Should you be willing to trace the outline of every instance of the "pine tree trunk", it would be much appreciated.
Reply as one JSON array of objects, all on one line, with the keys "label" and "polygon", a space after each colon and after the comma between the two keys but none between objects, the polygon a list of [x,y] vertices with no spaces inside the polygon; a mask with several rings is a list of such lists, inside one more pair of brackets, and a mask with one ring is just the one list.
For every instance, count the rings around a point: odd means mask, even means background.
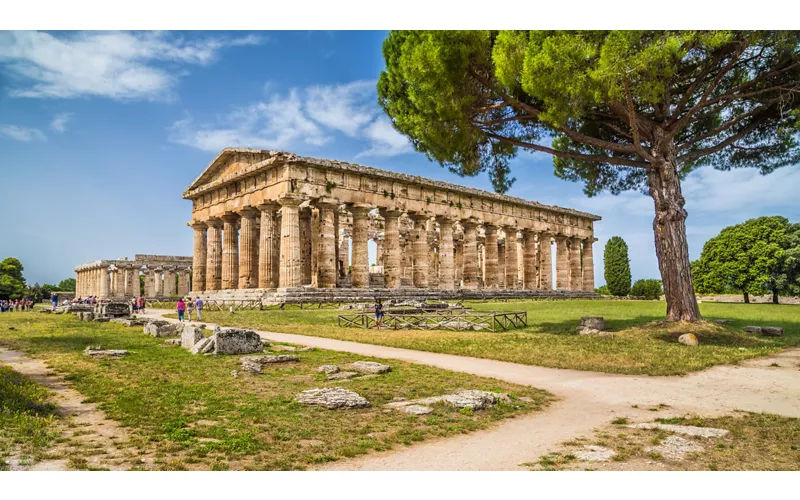
[{"label": "pine tree trunk", "polygon": [[660,269],[667,308],[666,321],[699,321],[701,317],[693,287],[688,250],[685,222],[688,213],[684,210],[685,200],[682,196],[674,145],[670,145],[658,163],[652,164],[648,170],[649,193],[655,203],[655,216],[653,224],[656,253]]},{"label": "pine tree trunk", "polygon": [[749,293],[745,291],[743,294],[744,298],[744,303],[749,304],[750,302],[749,297]]}]

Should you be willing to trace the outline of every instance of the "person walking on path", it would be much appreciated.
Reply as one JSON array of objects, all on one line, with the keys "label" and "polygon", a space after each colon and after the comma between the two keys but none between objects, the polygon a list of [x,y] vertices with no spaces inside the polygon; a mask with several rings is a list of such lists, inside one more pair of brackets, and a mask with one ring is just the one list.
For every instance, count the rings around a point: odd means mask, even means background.
[{"label": "person walking on path", "polygon": [[204,304],[203,303],[202,298],[198,297],[195,302],[195,306],[197,318],[198,321],[202,321],[202,317],[201,312]]},{"label": "person walking on path", "polygon": [[184,322],[184,316],[186,308],[186,304],[183,300],[182,298],[178,300],[177,304],[177,308],[178,318],[180,322]]},{"label": "person walking on path", "polygon": [[54,293],[51,298],[52,300],[53,309],[55,309],[58,305],[58,295]]},{"label": "person walking on path", "polygon": [[376,299],[375,308],[376,326],[379,330],[382,326],[382,321],[384,313],[382,302],[380,299]]},{"label": "person walking on path", "polygon": [[189,297],[186,301],[186,313],[187,319],[188,321],[192,321],[192,316],[193,304],[192,299],[193,298]]}]

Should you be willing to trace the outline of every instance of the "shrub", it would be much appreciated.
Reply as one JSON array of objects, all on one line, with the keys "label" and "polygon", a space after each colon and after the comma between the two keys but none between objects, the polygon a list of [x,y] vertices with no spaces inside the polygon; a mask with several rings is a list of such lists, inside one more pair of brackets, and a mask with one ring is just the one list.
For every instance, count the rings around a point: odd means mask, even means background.
[{"label": "shrub", "polygon": [[610,293],[615,296],[628,296],[631,286],[631,277],[630,264],[627,245],[621,237],[615,236],[610,238],[605,247],[604,254],[604,276]]},{"label": "shrub", "polygon": [[631,288],[630,295],[638,297],[643,297],[650,300],[658,300],[663,293],[661,280],[653,279],[640,279],[635,282]]},{"label": "shrub", "polygon": [[607,285],[603,285],[598,288],[595,289],[595,292],[601,295],[611,295]]}]

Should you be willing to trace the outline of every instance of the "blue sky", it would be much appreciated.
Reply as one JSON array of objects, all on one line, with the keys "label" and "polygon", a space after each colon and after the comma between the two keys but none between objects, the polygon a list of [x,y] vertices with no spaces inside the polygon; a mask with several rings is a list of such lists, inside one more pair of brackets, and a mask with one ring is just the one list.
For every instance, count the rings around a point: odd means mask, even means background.
[{"label": "blue sky", "polygon": [[[181,199],[181,193],[224,146],[235,146],[286,150],[305,155],[339,159],[491,190],[487,177],[459,178],[413,151],[406,139],[393,130],[376,103],[375,83],[383,66],[381,47],[386,32],[316,32],[80,33],[0,32],[0,215],[0,258],[13,255],[22,261],[28,282],[53,283],[74,275],[74,266],[91,260],[145,253],[191,255],[190,202]],[[652,236],[652,200],[635,192],[586,198],[581,185],[554,178],[550,156],[522,152],[512,166],[517,181],[508,194],[547,203],[589,211],[604,217],[596,226],[596,283],[602,283],[602,247],[610,236],[620,235],[629,243],[633,278],[659,277]],[[780,214],[798,222],[797,188],[800,184],[800,168],[793,166],[764,177],[753,171],[720,172],[701,168],[683,182],[689,216],[687,223],[691,258],[698,258],[704,242],[724,227],[756,216]]]}]

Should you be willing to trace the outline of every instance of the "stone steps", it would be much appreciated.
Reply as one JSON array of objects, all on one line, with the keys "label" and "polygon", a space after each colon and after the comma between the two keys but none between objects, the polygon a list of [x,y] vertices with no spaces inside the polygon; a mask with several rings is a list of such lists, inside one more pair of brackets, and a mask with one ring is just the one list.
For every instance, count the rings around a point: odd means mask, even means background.
[{"label": "stone steps", "polygon": [[242,305],[259,301],[264,305],[273,305],[287,303],[371,302],[378,298],[387,299],[420,301],[425,300],[482,300],[505,299],[595,299],[600,297],[597,293],[586,291],[558,290],[506,290],[502,289],[484,290],[445,290],[405,288],[394,289],[378,288],[361,289],[353,288],[334,288],[324,289],[298,288],[270,290],[266,289],[224,290],[189,294],[194,298],[199,296],[206,302],[221,304]]}]

